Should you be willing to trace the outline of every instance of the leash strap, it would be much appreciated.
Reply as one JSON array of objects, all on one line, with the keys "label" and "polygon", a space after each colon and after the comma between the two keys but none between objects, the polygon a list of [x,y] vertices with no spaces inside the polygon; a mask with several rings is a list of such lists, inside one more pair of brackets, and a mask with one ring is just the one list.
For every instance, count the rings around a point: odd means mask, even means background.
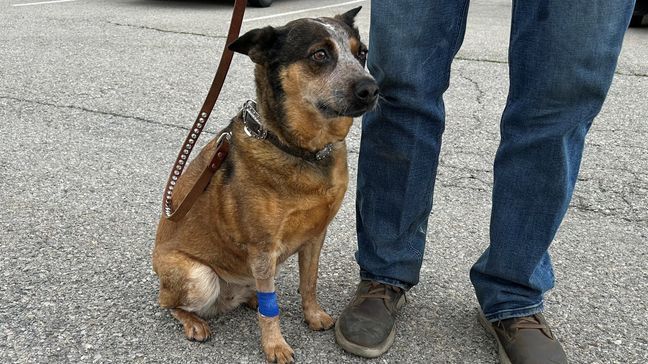
[{"label": "leash strap", "polygon": [[207,166],[186,196],[180,202],[174,212],[172,201],[173,191],[180,176],[188,162],[188,158],[210,115],[217,100],[223,85],[234,53],[226,47],[236,40],[239,35],[247,2],[247,0],[235,0],[234,9],[232,15],[228,34],[224,49],[214,79],[198,116],[185,140],[173,166],[164,191],[163,200],[163,212],[165,217],[172,221],[177,221],[186,215],[195,201],[206,188],[214,174],[228,154],[230,133],[224,133],[219,136],[214,154]]}]

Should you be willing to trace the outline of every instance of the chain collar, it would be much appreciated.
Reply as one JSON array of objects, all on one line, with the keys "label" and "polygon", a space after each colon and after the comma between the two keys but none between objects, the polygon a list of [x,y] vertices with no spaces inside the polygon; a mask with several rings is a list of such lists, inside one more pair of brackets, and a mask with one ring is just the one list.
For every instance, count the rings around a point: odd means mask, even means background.
[{"label": "chain collar", "polygon": [[268,131],[261,123],[261,117],[256,108],[257,106],[255,101],[251,100],[247,100],[244,104],[242,111],[242,118],[244,126],[244,130],[247,135],[256,139],[266,139]]},{"label": "chain collar", "polygon": [[247,100],[244,104],[241,113],[241,117],[246,135],[259,140],[267,140],[278,148],[287,153],[311,162],[321,161],[328,158],[332,151],[333,147],[332,143],[327,144],[324,148],[316,152],[312,152],[304,149],[284,144],[272,133],[265,128],[261,121],[261,117],[257,110],[257,105],[255,101],[251,100]]}]

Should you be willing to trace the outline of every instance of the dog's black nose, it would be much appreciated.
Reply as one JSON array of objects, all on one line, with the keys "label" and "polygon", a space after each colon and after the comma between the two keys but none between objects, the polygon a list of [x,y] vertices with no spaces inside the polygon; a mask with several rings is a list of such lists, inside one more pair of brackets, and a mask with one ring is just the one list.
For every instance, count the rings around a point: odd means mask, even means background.
[{"label": "dog's black nose", "polygon": [[361,102],[368,105],[374,102],[378,96],[379,89],[377,83],[373,79],[369,78],[364,78],[357,82],[354,87],[354,94],[357,99]]}]

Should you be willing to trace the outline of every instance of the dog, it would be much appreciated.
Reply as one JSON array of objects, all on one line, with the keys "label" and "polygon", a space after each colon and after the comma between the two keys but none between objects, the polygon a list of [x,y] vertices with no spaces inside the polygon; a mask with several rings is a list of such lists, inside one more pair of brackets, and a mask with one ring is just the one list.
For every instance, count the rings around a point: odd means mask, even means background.
[{"label": "dog", "polygon": [[[281,27],[268,27],[250,30],[228,46],[230,50],[246,55],[254,62],[258,112],[253,106],[236,116],[222,132],[230,137],[230,153],[186,216],[175,222],[162,217],[159,223],[152,258],[153,267],[160,280],[159,303],[182,323],[185,335],[189,340],[204,341],[211,335],[205,317],[226,312],[242,304],[258,309],[262,348],[268,361],[282,363],[294,362],[294,353],[281,334],[274,282],[278,266],[293,254],[298,253],[299,287],[305,321],[312,330],[326,330],[334,326],[334,319],[321,308],[315,296],[319,258],[327,228],[339,209],[348,185],[347,154],[345,140],[354,118],[376,107],[379,87],[364,66],[367,50],[354,23],[359,7],[345,13],[331,17],[297,19]],[[214,137],[188,166],[177,182],[174,192],[176,196],[185,196],[213,155],[217,141]]]}]

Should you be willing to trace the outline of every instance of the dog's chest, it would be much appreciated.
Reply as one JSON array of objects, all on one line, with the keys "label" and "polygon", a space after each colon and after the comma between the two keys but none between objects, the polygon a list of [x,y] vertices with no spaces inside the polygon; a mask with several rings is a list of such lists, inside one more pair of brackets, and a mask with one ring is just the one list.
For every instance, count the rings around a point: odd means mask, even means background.
[{"label": "dog's chest", "polygon": [[282,235],[279,239],[284,245],[283,250],[296,250],[304,243],[319,237],[325,232],[327,227],[338,211],[346,189],[346,185],[342,186],[335,186],[328,189],[323,194],[316,196],[302,196],[291,201],[291,208],[287,211],[282,226]]}]

